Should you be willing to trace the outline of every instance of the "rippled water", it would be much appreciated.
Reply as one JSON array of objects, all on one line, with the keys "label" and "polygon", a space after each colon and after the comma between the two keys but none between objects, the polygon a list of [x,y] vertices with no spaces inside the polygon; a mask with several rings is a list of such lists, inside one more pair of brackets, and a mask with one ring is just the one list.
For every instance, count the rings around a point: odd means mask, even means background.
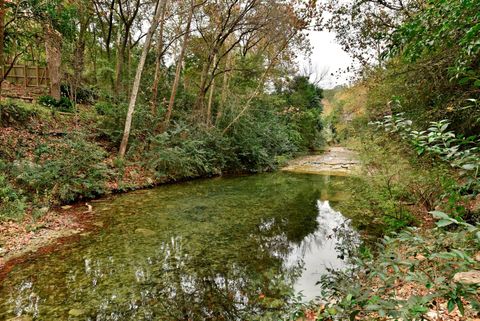
[{"label": "rippled water", "polygon": [[231,320],[278,319],[291,296],[301,291],[307,299],[313,299],[320,289],[315,285],[327,267],[340,268],[345,264],[338,248],[343,239],[333,232],[339,228],[350,229],[344,216],[332,209],[348,195],[348,187],[352,182],[351,178],[279,173],[242,177],[201,180],[130,193],[92,203],[101,229],[94,233],[83,235],[79,241],[62,246],[52,253],[35,257],[15,267],[0,285],[0,320]]}]

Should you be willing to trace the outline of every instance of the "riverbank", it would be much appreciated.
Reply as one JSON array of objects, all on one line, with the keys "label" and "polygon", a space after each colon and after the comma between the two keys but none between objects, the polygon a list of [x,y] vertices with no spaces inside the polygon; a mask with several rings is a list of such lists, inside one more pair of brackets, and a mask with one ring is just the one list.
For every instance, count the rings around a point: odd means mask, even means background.
[{"label": "riverbank", "polygon": [[345,144],[357,152],[360,161],[356,183],[351,186],[351,197],[337,208],[348,217],[352,217],[358,230],[368,229],[373,232],[367,243],[354,251],[353,268],[335,272],[319,281],[322,289],[321,304],[316,302],[304,309],[305,320],[350,319],[353,315],[356,320],[420,319],[433,320],[479,321],[479,305],[478,298],[480,279],[480,231],[478,221],[480,210],[480,195],[461,188],[466,184],[462,174],[432,155],[427,154],[419,156],[411,146],[393,133],[389,134],[366,126],[361,128]]},{"label": "riverbank", "polygon": [[[304,123],[302,111],[292,111],[298,119],[290,121],[291,113],[280,114],[272,110],[269,114],[264,111],[252,119],[245,118],[225,134],[220,128],[206,127],[201,124],[175,123],[166,131],[151,130],[161,119],[161,115],[152,116],[147,110],[138,109],[135,114],[138,125],[131,134],[129,151],[124,158],[118,158],[118,148],[124,123],[125,105],[110,102],[96,105],[77,105],[75,110],[60,112],[51,107],[14,100],[0,100],[0,266],[12,258],[34,251],[56,239],[81,233],[89,228],[84,212],[88,209],[85,202],[112,194],[153,187],[162,184],[206,177],[220,176],[229,173],[257,173],[275,170],[293,156],[306,151],[309,146],[317,144],[318,137],[308,130],[310,123]],[[317,110],[314,118],[307,118],[314,125],[319,119]]]},{"label": "riverbank", "polygon": [[71,204],[59,205],[52,208],[44,208],[44,213],[39,217],[35,217],[31,211],[20,221],[0,221],[0,279],[15,265],[25,260],[30,256],[54,250],[56,245],[75,240],[77,236],[82,235],[103,227],[96,219],[95,203],[112,195],[120,194],[157,187],[162,185],[173,184],[205,178],[201,176],[175,180],[166,178],[156,181],[151,177],[144,177],[140,179],[131,179],[128,188],[119,189],[117,184],[109,184],[110,189],[98,198],[80,201]]},{"label": "riverbank", "polygon": [[[0,242],[2,246],[0,252],[0,275],[5,273],[23,257],[34,254],[43,249],[50,250],[57,244],[67,241],[73,237],[100,227],[95,225],[95,202],[79,202],[71,205],[57,206],[37,219],[29,215],[22,222],[0,222]],[[302,156],[293,159],[279,170],[288,172],[318,174],[323,175],[350,175],[359,169],[358,154],[344,147],[336,146],[329,148],[321,154]],[[118,190],[116,184],[110,184],[111,189],[107,194],[115,194],[153,187],[161,185],[174,183],[175,181],[166,179],[153,183],[153,179],[143,176],[144,180],[131,181],[128,190]]]},{"label": "riverbank", "polygon": [[[93,202],[95,221],[105,223],[104,227],[87,235],[82,234],[51,252],[39,255],[14,267],[0,283],[0,320],[7,319],[20,315],[44,320],[89,319],[146,319],[177,320],[188,314],[192,319],[205,320],[214,314],[214,319],[234,320],[281,320],[288,306],[286,298],[301,290],[308,299],[316,297],[315,284],[320,274],[327,273],[326,266],[340,266],[344,263],[334,245],[337,238],[329,231],[346,220],[341,214],[332,209],[327,199],[333,204],[341,203],[352,181],[349,177],[296,174],[279,172],[197,180],[127,193]],[[38,303],[38,310],[29,310],[30,297]],[[182,279],[192,283],[185,289]],[[26,282],[30,284],[28,289],[20,286]],[[137,308],[132,309],[132,300]]]},{"label": "riverbank", "polygon": [[327,148],[322,154],[316,155],[309,155],[292,159],[286,166],[281,169],[283,171],[324,175],[352,175],[360,169],[360,162],[358,159],[358,153],[355,152],[347,148],[340,146],[333,146]]}]

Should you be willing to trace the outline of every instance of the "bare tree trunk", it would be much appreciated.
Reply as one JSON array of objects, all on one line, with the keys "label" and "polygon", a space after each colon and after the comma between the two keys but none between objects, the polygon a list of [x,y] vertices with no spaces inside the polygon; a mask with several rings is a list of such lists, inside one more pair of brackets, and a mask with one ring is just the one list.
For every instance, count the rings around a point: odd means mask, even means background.
[{"label": "bare tree trunk", "polygon": [[224,72],[223,76],[222,89],[221,95],[220,104],[218,108],[215,123],[216,127],[217,126],[221,120],[225,106],[228,93],[228,85],[229,79],[228,74],[228,70],[230,67],[231,61],[231,57],[229,53],[225,58],[226,59]]},{"label": "bare tree trunk", "polygon": [[[213,96],[215,85],[215,79],[212,79],[211,85],[209,91],[210,89],[208,103],[207,107],[206,120],[206,126],[209,127],[210,127],[211,123],[211,111]],[[216,63],[216,55],[215,55],[213,61],[214,66]]]},{"label": "bare tree trunk", "polygon": [[85,38],[89,21],[89,16],[83,18],[80,22],[80,29],[77,43],[76,43],[73,63],[74,73],[73,85],[71,89],[76,98],[77,89],[80,85],[82,76],[82,72],[84,68],[84,59],[86,40]]},{"label": "bare tree trunk", "polygon": [[116,95],[120,94],[122,82],[124,71],[123,72],[125,62],[127,45],[128,45],[128,40],[130,33],[129,27],[126,27],[124,36],[121,42],[119,50],[117,50],[117,59],[115,73],[115,87],[114,91]]},{"label": "bare tree trunk", "polygon": [[202,114],[202,110],[204,106],[204,102],[206,94],[206,87],[208,74],[210,67],[210,56],[209,56],[206,62],[203,63],[203,67],[201,72],[199,88],[199,92],[198,92],[195,104],[195,109],[197,113]]},{"label": "bare tree trunk", "polygon": [[60,99],[61,69],[60,71],[61,63],[61,48],[62,38],[60,33],[54,29],[50,24],[45,24],[45,35],[46,57],[49,74],[50,84],[50,95],[54,98],[58,100]]},{"label": "bare tree trunk", "polygon": [[157,110],[158,88],[160,80],[161,72],[162,53],[164,45],[163,34],[165,21],[166,5],[168,0],[162,0],[161,7],[162,5],[162,13],[159,30],[157,42],[156,53],[156,64],[155,68],[154,81],[152,87],[152,92],[151,109],[152,115],[156,115]]},{"label": "bare tree trunk", "polygon": [[167,128],[169,124],[171,116],[176,94],[178,88],[178,84],[180,79],[180,75],[182,67],[182,63],[186,48],[188,43],[190,32],[190,27],[192,19],[194,9],[195,5],[194,4],[194,0],[191,0],[191,5],[188,16],[186,29],[180,53],[178,57],[177,62],[176,71],[174,81],[172,88],[169,102],[167,112],[165,118],[165,128]]},{"label": "bare tree trunk", "polygon": [[116,58],[115,73],[111,79],[112,91],[115,92],[116,84],[116,79],[118,79],[119,71],[119,67],[121,56],[120,58],[121,45],[122,41],[121,28],[121,22],[119,22],[116,38],[115,42],[116,50]]},{"label": "bare tree trunk", "polygon": [[[97,67],[97,49],[95,46],[91,46],[93,47],[90,51],[90,55],[93,67],[93,81],[96,86],[98,83],[98,79],[97,74],[98,76]],[[92,33],[93,41],[95,44],[98,40],[97,39],[96,30],[95,28],[91,28],[90,33]]]},{"label": "bare tree trunk", "polygon": [[0,89],[0,98],[1,96],[2,90],[1,86],[3,82],[5,76],[4,71],[4,50],[5,28],[5,0],[0,0],[0,70],[1,74]]},{"label": "bare tree trunk", "polygon": [[109,24],[108,33],[105,46],[106,46],[107,58],[110,59],[111,55],[110,45],[112,36],[113,26],[113,16],[115,9],[115,0],[112,0],[110,6],[109,16],[108,21]]},{"label": "bare tree trunk", "polygon": [[157,5],[154,18],[146,36],[145,42],[137,69],[133,85],[128,108],[125,124],[124,132],[122,140],[119,151],[119,157],[124,159],[129,138],[132,120],[135,106],[140,84],[141,79],[145,63],[147,56],[151,43],[152,38],[156,28],[162,12],[161,7],[158,2]]}]

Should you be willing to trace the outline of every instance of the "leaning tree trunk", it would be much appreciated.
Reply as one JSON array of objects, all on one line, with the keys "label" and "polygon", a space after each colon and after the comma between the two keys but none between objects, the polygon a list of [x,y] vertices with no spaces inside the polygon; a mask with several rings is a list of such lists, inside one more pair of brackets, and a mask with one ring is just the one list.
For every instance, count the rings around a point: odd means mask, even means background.
[{"label": "leaning tree trunk", "polygon": [[50,84],[50,95],[55,99],[59,100],[61,95],[60,89],[61,79],[61,54],[62,38],[60,33],[53,28],[50,24],[45,24],[45,35],[46,57],[49,76]]},{"label": "leaning tree trunk", "polygon": [[187,20],[187,24],[185,33],[182,46],[177,62],[176,71],[174,81],[172,88],[169,102],[165,119],[165,128],[167,128],[169,124],[176,95],[180,78],[180,73],[181,73],[183,57],[188,43],[190,31],[190,27],[192,19],[194,8],[194,0],[191,1],[191,6]]},{"label": "leaning tree trunk", "polygon": [[145,42],[137,69],[133,85],[128,108],[125,124],[124,132],[122,140],[119,151],[119,157],[124,159],[129,138],[132,120],[135,106],[140,84],[141,79],[145,63],[147,56],[151,43],[152,37],[158,24],[160,17],[162,12],[160,3],[157,3],[157,7],[155,13],[152,23],[147,33]]}]

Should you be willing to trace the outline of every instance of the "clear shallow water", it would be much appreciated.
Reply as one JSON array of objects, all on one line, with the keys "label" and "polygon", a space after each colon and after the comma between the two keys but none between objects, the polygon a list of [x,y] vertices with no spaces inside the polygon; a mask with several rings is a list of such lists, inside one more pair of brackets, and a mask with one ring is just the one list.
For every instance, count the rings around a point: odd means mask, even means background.
[{"label": "clear shallow water", "polygon": [[348,186],[353,183],[351,178],[281,173],[242,177],[201,180],[130,193],[93,203],[95,212],[103,226],[100,231],[84,236],[77,242],[65,245],[52,253],[36,257],[15,267],[0,285],[0,321],[22,316],[24,320],[249,320],[281,313],[289,296],[301,290],[308,300],[314,298],[320,289],[315,284],[328,267],[340,268],[345,264],[337,247],[343,239],[334,235],[333,230],[346,226],[344,216],[332,209],[347,196]]}]

